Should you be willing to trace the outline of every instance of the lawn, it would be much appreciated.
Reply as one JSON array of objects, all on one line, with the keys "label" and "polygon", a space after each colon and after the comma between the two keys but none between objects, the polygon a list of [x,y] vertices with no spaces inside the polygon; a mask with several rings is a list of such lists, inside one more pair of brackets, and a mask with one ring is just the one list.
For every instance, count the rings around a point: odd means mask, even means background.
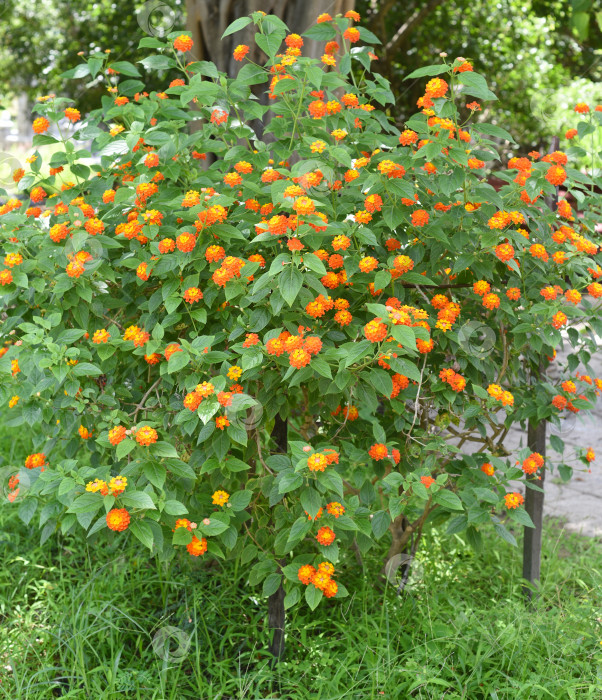
[{"label": "lawn", "polygon": [[76,698],[222,699],[231,698],[466,698],[470,699],[599,698],[602,693],[602,547],[594,541],[564,533],[560,525],[548,523],[544,537],[543,592],[536,610],[528,611],[521,596],[520,552],[487,537],[483,551],[477,555],[459,536],[446,537],[435,530],[426,535],[410,588],[399,598],[390,585],[383,586],[377,577],[380,552],[366,558],[363,571],[353,557],[338,567],[351,597],[320,606],[314,614],[303,605],[289,616],[286,660],[273,670],[267,653],[266,602],[246,583],[246,567],[208,563],[184,557],[169,567],[149,560],[146,552],[129,537],[116,536],[110,544],[95,544],[56,534],[40,547],[37,524],[25,527],[12,507],[4,504],[0,512],[3,565],[0,576],[0,698],[36,700],[53,697]]}]

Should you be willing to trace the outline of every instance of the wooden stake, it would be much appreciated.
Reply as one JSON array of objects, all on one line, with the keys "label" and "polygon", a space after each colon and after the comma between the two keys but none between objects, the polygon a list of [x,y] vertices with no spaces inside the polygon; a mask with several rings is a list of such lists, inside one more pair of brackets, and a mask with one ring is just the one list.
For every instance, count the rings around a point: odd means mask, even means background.
[{"label": "wooden stake", "polygon": [[[541,568],[541,558],[544,494],[543,492],[527,488],[525,496],[525,509],[536,527],[524,529],[523,558],[523,578],[533,586],[539,587]],[[528,424],[528,445],[532,452],[538,452],[545,460],[546,440],[546,421],[535,422],[530,420]],[[541,470],[541,479],[534,475],[528,476],[526,480],[544,489],[545,465]],[[559,193],[558,186],[554,196],[546,197],[546,203],[551,210],[555,211],[558,203]],[[559,138],[555,135],[548,153],[556,151],[559,146]],[[533,600],[533,589],[524,585],[523,591],[528,600]],[[538,379],[546,372],[542,361],[539,366]]]},{"label": "wooden stake", "polygon": [[[527,488],[525,496],[525,509],[533,521],[535,528],[525,527],[524,532],[523,555],[523,578],[533,585],[539,585],[541,566],[541,554],[544,496],[543,492]],[[532,452],[537,452],[545,458],[546,440],[546,421],[541,421],[538,425],[529,420],[528,429],[528,445]],[[535,474],[527,477],[527,480],[544,489],[545,465],[541,470],[541,480]],[[527,599],[531,600],[533,596],[533,590],[525,585],[523,591]]]},{"label": "wooden stake", "polygon": [[[272,656],[272,665],[276,665],[284,656],[285,648],[285,614],[284,601],[285,593],[282,582],[278,589],[268,597],[268,625],[273,634],[269,649]],[[287,420],[282,418],[277,413],[275,420],[272,436],[275,441],[279,451],[286,454],[288,449]]]}]

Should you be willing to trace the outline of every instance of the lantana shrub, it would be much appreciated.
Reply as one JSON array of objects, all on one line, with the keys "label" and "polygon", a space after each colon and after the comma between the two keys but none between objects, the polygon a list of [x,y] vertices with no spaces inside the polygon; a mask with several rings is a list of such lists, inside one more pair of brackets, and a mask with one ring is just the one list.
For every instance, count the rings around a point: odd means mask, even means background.
[{"label": "lantana shrub", "polygon": [[[1,397],[9,425],[30,435],[31,453],[2,487],[26,524],[38,518],[44,542],[58,530],[91,539],[134,536],[163,561],[178,557],[237,559],[248,568],[248,582],[270,596],[284,585],[286,606],[346,595],[343,549],[364,553],[379,542],[390,561],[429,523],[444,523],[478,547],[481,529],[492,525],[503,540],[515,542],[506,524],[532,525],[510,480],[535,475],[554,462],[528,450],[509,455],[502,444],[511,425],[551,420],[592,406],[602,381],[584,374],[601,330],[595,216],[599,208],[592,179],[567,165],[570,155],[583,156],[574,140],[567,152],[516,156],[497,174],[504,184],[496,190],[487,180],[488,169],[500,166],[498,147],[513,140],[504,129],[478,121],[482,103],[497,98],[463,57],[427,66],[409,76],[426,84],[418,113],[398,129],[389,84],[373,70],[377,40],[350,12],[345,17],[322,15],[305,36],[325,42],[322,60],[303,57],[303,37],[290,33],[280,19],[258,12],[235,21],[228,34],[255,23],[257,43],[267,56],[265,67],[247,61],[248,46],[235,49],[242,66],[235,79],[219,73],[212,63],[194,60],[192,40],[184,33],[139,42],[154,53],[142,61],[147,68],[182,73],[159,93],[146,94],[135,66],[96,52],[71,72],[73,77],[105,78],[109,91],[101,108],[84,118],[65,98],[44,95],[35,107],[34,157],[13,177],[31,205],[13,197],[0,207],[4,266],[0,272],[3,344]],[[590,111],[576,128],[581,137],[600,124],[600,111]],[[557,465],[566,479],[572,467],[559,459]],[[571,193],[556,203],[557,186]],[[567,350],[562,363],[554,358],[561,345]],[[594,458],[583,445],[583,465]]]}]

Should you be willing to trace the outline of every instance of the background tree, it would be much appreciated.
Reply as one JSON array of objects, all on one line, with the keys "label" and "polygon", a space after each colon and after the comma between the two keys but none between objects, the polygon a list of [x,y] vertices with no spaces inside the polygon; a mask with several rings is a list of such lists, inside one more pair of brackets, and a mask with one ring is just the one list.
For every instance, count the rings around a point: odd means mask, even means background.
[{"label": "background tree", "polygon": [[[6,0],[0,8],[0,96],[26,94],[33,99],[41,92],[56,92],[75,99],[83,113],[98,106],[107,86],[100,77],[83,76],[79,81],[61,81],[60,76],[78,62],[76,54],[83,51],[86,56],[111,47],[113,60],[135,62],[148,90],[164,89],[173,76],[169,73],[150,73],[138,62],[144,55],[136,48],[142,36],[163,36],[175,27],[186,27],[195,39],[194,57],[215,62],[219,69],[234,75],[237,67],[231,56],[234,47],[241,42],[253,46],[247,28],[218,42],[228,23],[257,9],[279,16],[293,32],[302,33],[320,12],[339,13],[355,7],[382,42],[379,52],[379,71],[391,81],[396,100],[394,116],[399,124],[414,112],[421,88],[417,81],[403,81],[403,77],[441,52],[468,57],[488,76],[500,102],[489,105],[482,119],[505,125],[519,143],[548,148],[550,137],[565,128],[553,115],[565,109],[576,95],[565,96],[567,85],[590,95],[602,77],[602,15],[593,0],[475,0],[333,0],[267,0],[238,0],[229,3],[224,0],[133,0],[130,13],[109,0],[80,0],[76,2],[47,0],[42,14],[29,4]],[[316,56],[317,44],[306,39],[305,55]],[[262,58],[260,50],[252,49],[256,61]]]},{"label": "background tree", "polygon": [[[300,34],[306,31],[320,14],[327,12],[333,16],[354,9],[356,0],[267,0],[240,0],[233,2],[226,0],[186,0],[187,26],[195,43],[195,58],[213,61],[219,69],[233,76],[242,65],[233,59],[232,54],[235,47],[239,44],[247,44],[251,47],[250,60],[257,62],[263,58],[263,53],[253,42],[254,31],[249,25],[241,31],[230,35],[222,41],[221,36],[229,25],[238,18],[259,10],[277,16],[287,24],[291,32]],[[319,42],[312,40],[305,40],[303,55],[319,59],[323,49]]]},{"label": "background tree", "polygon": [[558,132],[560,124],[552,115],[558,91],[579,78],[582,89],[591,90],[591,82],[599,82],[602,77],[602,13],[595,11],[595,3],[590,0],[574,0],[570,3],[553,0],[501,0],[495,3],[488,0],[409,0],[403,3],[396,0],[358,0],[357,8],[369,27],[382,41],[379,70],[391,83],[396,99],[396,119],[400,124],[414,112],[417,99],[422,95],[420,80],[404,81],[405,76],[423,64],[435,62],[440,52],[474,61],[476,69],[486,73],[499,101],[488,106],[482,120],[504,124],[519,143],[547,147],[551,136]]}]

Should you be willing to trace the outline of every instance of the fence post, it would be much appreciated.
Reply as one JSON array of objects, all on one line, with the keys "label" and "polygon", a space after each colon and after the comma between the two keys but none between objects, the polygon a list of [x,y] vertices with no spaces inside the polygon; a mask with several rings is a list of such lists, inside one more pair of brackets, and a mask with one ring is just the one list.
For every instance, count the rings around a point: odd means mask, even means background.
[{"label": "fence post", "polygon": [[[268,626],[273,634],[270,644],[269,649],[272,656],[272,665],[276,664],[283,658],[285,650],[285,611],[284,604],[285,592],[281,581],[279,588],[272,594],[268,598]],[[275,441],[279,451],[286,454],[288,450],[288,430],[287,419],[282,419],[279,414],[276,414],[274,427],[272,431],[272,437]],[[283,560],[280,564],[284,565],[287,560]]]},{"label": "fence post", "polygon": [[[543,491],[546,466],[541,468],[540,478],[535,474],[528,476],[526,480],[540,487],[542,491],[526,488],[525,501],[525,509],[534,523],[535,528],[524,528],[523,557],[523,578],[531,584],[539,586],[541,567],[541,557],[544,495]],[[537,423],[533,420],[529,420],[528,427],[528,447],[533,452],[538,452],[545,460],[546,448],[546,420]],[[559,190],[557,186],[554,196],[546,198],[546,203],[553,211],[557,207],[559,196]],[[533,598],[533,588],[525,585],[522,590],[529,601]],[[559,138],[554,136],[548,153],[556,151],[559,145]],[[544,366],[542,361],[539,366],[539,378],[544,372]]]},{"label": "fence post", "polygon": [[[531,518],[535,526],[534,528],[524,527],[523,557],[523,578],[531,584],[538,585],[540,579],[544,492],[527,488],[525,496],[525,509]],[[545,460],[546,438],[546,421],[541,421],[537,424],[529,420],[528,429],[528,446],[531,451],[540,453]],[[541,479],[537,479],[537,474],[529,475],[526,479],[544,489],[545,466],[541,468]],[[523,591],[527,599],[531,600],[533,593],[532,587],[524,586]]]}]

